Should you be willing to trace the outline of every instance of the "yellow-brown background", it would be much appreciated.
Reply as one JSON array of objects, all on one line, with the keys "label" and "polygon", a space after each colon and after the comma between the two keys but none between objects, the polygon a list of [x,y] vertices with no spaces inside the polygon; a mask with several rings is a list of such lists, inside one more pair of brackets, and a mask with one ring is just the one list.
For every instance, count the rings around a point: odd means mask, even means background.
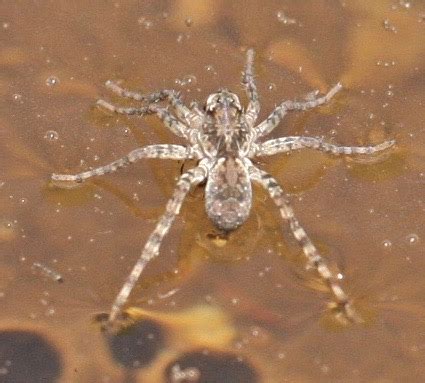
[{"label": "yellow-brown background", "polygon": [[[265,159],[261,162],[291,194],[295,212],[320,249],[346,274],[345,286],[367,317],[367,325],[339,329],[323,320],[327,295],[317,291],[317,282],[300,273],[299,251],[288,236],[283,237],[278,213],[264,192],[256,188],[253,213],[245,227],[233,234],[222,248],[208,234],[215,233],[203,210],[202,189],[192,192],[163,246],[161,255],[149,268],[139,288],[134,291],[128,304],[156,311],[176,312],[211,300],[232,319],[239,341],[233,345],[256,365],[264,381],[288,382],[371,381],[422,381],[425,377],[425,201],[425,130],[425,3],[421,1],[226,1],[3,1],[0,5],[0,281],[1,303],[0,320],[2,328],[33,328],[48,335],[64,356],[64,381],[123,381],[118,366],[113,365],[99,330],[90,323],[95,313],[107,311],[167,200],[183,163],[149,160],[71,191],[50,188],[48,182],[51,172],[74,172],[108,163],[140,145],[178,141],[153,118],[127,119],[108,115],[92,107],[99,97],[121,103],[102,86],[107,79],[123,79],[126,86],[151,91],[166,87],[181,90],[185,100],[204,100],[208,94],[225,86],[245,97],[239,83],[247,46],[256,48],[256,70],[264,118],[282,99],[300,97],[314,89],[325,91],[339,80],[346,87],[327,108],[290,116],[273,133],[272,137],[301,134],[323,136],[333,142],[348,145],[375,144],[391,136],[397,139],[397,148],[388,155],[373,161],[336,159],[310,151]],[[31,269],[32,262],[41,262],[62,273],[65,283],[58,284]],[[296,24],[284,24],[280,12],[296,20]],[[181,278],[170,278],[172,270],[179,264]],[[173,288],[180,289],[172,297],[160,299]],[[57,132],[57,139],[49,139],[49,130]],[[57,78],[56,84],[48,86],[47,79]]]}]

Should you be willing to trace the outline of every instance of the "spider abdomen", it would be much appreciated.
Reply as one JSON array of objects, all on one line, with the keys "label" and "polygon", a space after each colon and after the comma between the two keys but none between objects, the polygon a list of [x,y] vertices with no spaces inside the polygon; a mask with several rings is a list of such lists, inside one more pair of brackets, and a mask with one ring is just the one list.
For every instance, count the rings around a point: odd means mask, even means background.
[{"label": "spider abdomen", "polygon": [[247,168],[240,159],[229,156],[230,157],[223,157],[218,159],[209,172],[206,187],[206,210],[209,217],[217,228],[224,230],[230,231],[235,229],[245,222],[250,213],[252,198],[252,189]]}]

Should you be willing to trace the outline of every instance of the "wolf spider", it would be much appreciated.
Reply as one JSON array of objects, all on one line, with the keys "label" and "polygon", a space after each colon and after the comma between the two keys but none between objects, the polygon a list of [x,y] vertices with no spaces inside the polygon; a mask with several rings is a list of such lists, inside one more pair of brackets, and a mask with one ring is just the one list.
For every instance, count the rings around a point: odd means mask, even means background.
[{"label": "wolf spider", "polygon": [[[89,178],[110,173],[144,158],[154,158],[178,160],[195,159],[198,165],[182,174],[178,180],[173,195],[166,205],[166,209],[147,241],[140,256],[115,299],[110,312],[108,322],[111,326],[121,316],[123,307],[146,265],[159,254],[160,245],[175,219],[190,188],[206,180],[205,197],[207,214],[217,228],[226,232],[235,230],[248,219],[252,203],[252,181],[258,183],[267,191],[279,210],[283,220],[287,222],[294,237],[301,247],[306,260],[306,268],[315,270],[328,287],[333,299],[333,307],[349,321],[362,322],[361,317],[354,308],[351,301],[340,285],[338,276],[331,270],[295,216],[287,195],[279,184],[271,175],[257,167],[251,160],[256,157],[290,152],[297,149],[308,148],[335,155],[369,155],[386,149],[394,145],[394,140],[388,140],[375,146],[340,146],[326,142],[321,137],[289,136],[263,141],[263,137],[272,132],[289,111],[305,111],[327,103],[343,87],[339,82],[325,95],[317,98],[317,92],[302,101],[285,101],[278,105],[265,120],[256,125],[260,105],[253,72],[254,50],[250,48],[246,54],[246,62],[242,80],[249,101],[245,110],[242,106],[237,95],[224,88],[208,96],[205,107],[201,108],[195,102],[189,107],[185,106],[179,93],[174,90],[163,90],[149,94],[142,94],[122,88],[112,81],[107,81],[106,86],[119,96],[142,102],[142,107],[119,107],[102,100],[97,100],[97,105],[109,111],[124,115],[138,115],[155,114],[172,133],[187,140],[187,145],[161,144],[145,146],[132,151],[127,155],[107,165],[73,175],[52,174],[52,181],[79,183]],[[166,101],[170,107],[162,106],[159,101]]]}]

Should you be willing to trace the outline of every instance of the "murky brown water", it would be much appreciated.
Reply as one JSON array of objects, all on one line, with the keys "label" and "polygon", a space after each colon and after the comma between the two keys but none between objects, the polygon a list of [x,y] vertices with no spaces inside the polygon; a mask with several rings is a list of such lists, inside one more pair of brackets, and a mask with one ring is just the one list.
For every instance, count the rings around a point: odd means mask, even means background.
[{"label": "murky brown water", "polygon": [[[0,6],[0,249],[0,382],[338,382],[422,382],[425,378],[425,128],[425,3],[421,1],[202,1],[178,1],[2,2]],[[51,172],[73,173],[113,161],[140,145],[178,141],[154,118],[117,118],[93,107],[98,97],[120,103],[103,85],[107,79],[122,79],[127,87],[152,91],[166,87],[180,90],[187,101],[204,99],[221,86],[241,93],[240,78],[247,46],[257,49],[256,70],[264,118],[280,100],[300,97],[316,88],[324,91],[340,80],[346,88],[328,107],[291,115],[271,136],[308,134],[346,145],[376,144],[392,136],[397,139],[397,149],[375,160],[334,158],[311,151],[267,158],[260,163],[291,193],[296,214],[323,253],[346,274],[344,285],[367,320],[364,326],[337,327],[325,310],[329,296],[314,276],[302,274],[298,248],[288,236],[283,236],[278,213],[265,193],[256,187],[253,214],[246,224],[224,243],[206,217],[201,187],[191,193],[162,248],[161,256],[151,264],[130,299],[134,317],[142,320],[123,338],[105,338],[94,321],[95,314],[107,312],[174,187],[176,176],[193,164],[149,159],[112,175],[93,180],[72,191],[49,186]],[[32,266],[35,261],[62,274],[62,284]]]}]

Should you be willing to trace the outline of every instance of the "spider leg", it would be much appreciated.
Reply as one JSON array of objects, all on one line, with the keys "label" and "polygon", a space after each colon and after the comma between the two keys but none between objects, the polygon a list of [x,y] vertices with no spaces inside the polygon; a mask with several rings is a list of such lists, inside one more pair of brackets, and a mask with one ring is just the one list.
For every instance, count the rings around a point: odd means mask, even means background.
[{"label": "spider leg", "polygon": [[203,119],[205,118],[205,114],[201,107],[200,107],[198,102],[194,101],[192,101],[190,105],[190,107],[191,113],[196,115]]},{"label": "spider leg", "polygon": [[[110,90],[115,93],[119,96],[125,98],[129,98],[134,100],[139,101],[150,103],[155,103],[155,102],[164,100],[170,97],[173,98],[175,92],[171,90],[163,90],[156,92],[148,94],[144,94],[123,88],[116,83],[110,80],[105,82],[105,86]],[[173,94],[173,96],[170,95]]]},{"label": "spider leg", "polygon": [[105,109],[111,112],[126,115],[140,115],[151,114],[155,113],[156,109],[156,108],[148,106],[140,107],[122,107],[116,106],[102,99],[98,99],[100,100],[97,100],[96,105]]},{"label": "spider leg", "polygon": [[53,181],[64,182],[73,182],[80,183],[89,178],[96,176],[100,176],[108,173],[112,173],[143,158],[156,158],[165,159],[182,160],[192,158],[193,154],[191,150],[181,145],[158,144],[156,145],[151,145],[136,149],[132,151],[127,155],[106,165],[87,171],[73,175],[65,174],[52,174],[51,178]]},{"label": "spider leg", "polygon": [[207,177],[207,170],[202,166],[198,166],[181,175],[177,183],[172,197],[168,202],[166,206],[166,211],[159,220],[154,230],[149,237],[144,247],[140,256],[126,280],[115,300],[112,306],[109,317],[109,323],[112,324],[118,317],[121,314],[122,308],[126,302],[132,290],[136,284],[142,272],[150,260],[158,256],[160,246],[163,239],[168,232],[175,218],[179,213],[182,204],[187,194],[192,186],[201,182]]},{"label": "spider leg", "polygon": [[283,219],[289,223],[290,229],[293,235],[301,247],[307,262],[307,268],[315,269],[320,277],[328,286],[338,307],[342,309],[348,319],[354,322],[362,322],[363,320],[357,313],[353,307],[349,298],[340,285],[338,281],[338,277],[331,271],[323,257],[319,253],[317,249],[297,219],[284,191],[274,178],[266,172],[252,166],[250,169],[250,175],[252,179],[262,185],[268,192],[270,196],[279,209]]},{"label": "spider leg", "polygon": [[149,104],[155,103],[159,101],[168,101],[175,111],[178,118],[190,124],[193,120],[197,118],[197,115],[192,112],[189,108],[184,105],[182,100],[180,94],[174,90],[160,90],[160,91],[148,94],[143,94],[120,87],[119,85],[110,80],[108,80],[105,84],[106,87],[121,97],[130,98],[137,101],[147,102]]},{"label": "spider leg", "polygon": [[329,153],[336,155],[354,155],[363,154],[370,155],[387,149],[391,147],[395,144],[395,140],[388,140],[373,146],[340,146],[325,142],[321,138],[297,136],[289,136],[285,137],[279,138],[266,141],[258,145],[255,155],[260,156],[268,156],[276,154],[304,148],[310,148],[318,150],[322,152]]},{"label": "spider leg", "polygon": [[136,108],[134,107],[121,107],[115,106],[104,100],[101,99],[97,101],[97,105],[111,112],[120,114],[129,115],[133,115],[156,114],[157,116],[171,132],[180,137],[189,139],[191,129],[175,117],[165,108],[158,107],[157,105],[150,105]]},{"label": "spider leg", "polygon": [[257,138],[269,134],[282,120],[288,111],[300,110],[305,111],[327,103],[342,87],[341,83],[338,83],[325,95],[321,97],[306,101],[294,101],[288,100],[283,102],[278,106],[274,110],[267,118],[256,127],[254,129]]},{"label": "spider leg", "polygon": [[243,74],[242,82],[245,87],[249,102],[245,115],[245,119],[250,127],[253,127],[258,117],[260,110],[260,106],[258,94],[257,89],[254,78],[254,69],[253,71],[255,53],[253,49],[248,49],[247,54],[247,58],[245,70]]}]

